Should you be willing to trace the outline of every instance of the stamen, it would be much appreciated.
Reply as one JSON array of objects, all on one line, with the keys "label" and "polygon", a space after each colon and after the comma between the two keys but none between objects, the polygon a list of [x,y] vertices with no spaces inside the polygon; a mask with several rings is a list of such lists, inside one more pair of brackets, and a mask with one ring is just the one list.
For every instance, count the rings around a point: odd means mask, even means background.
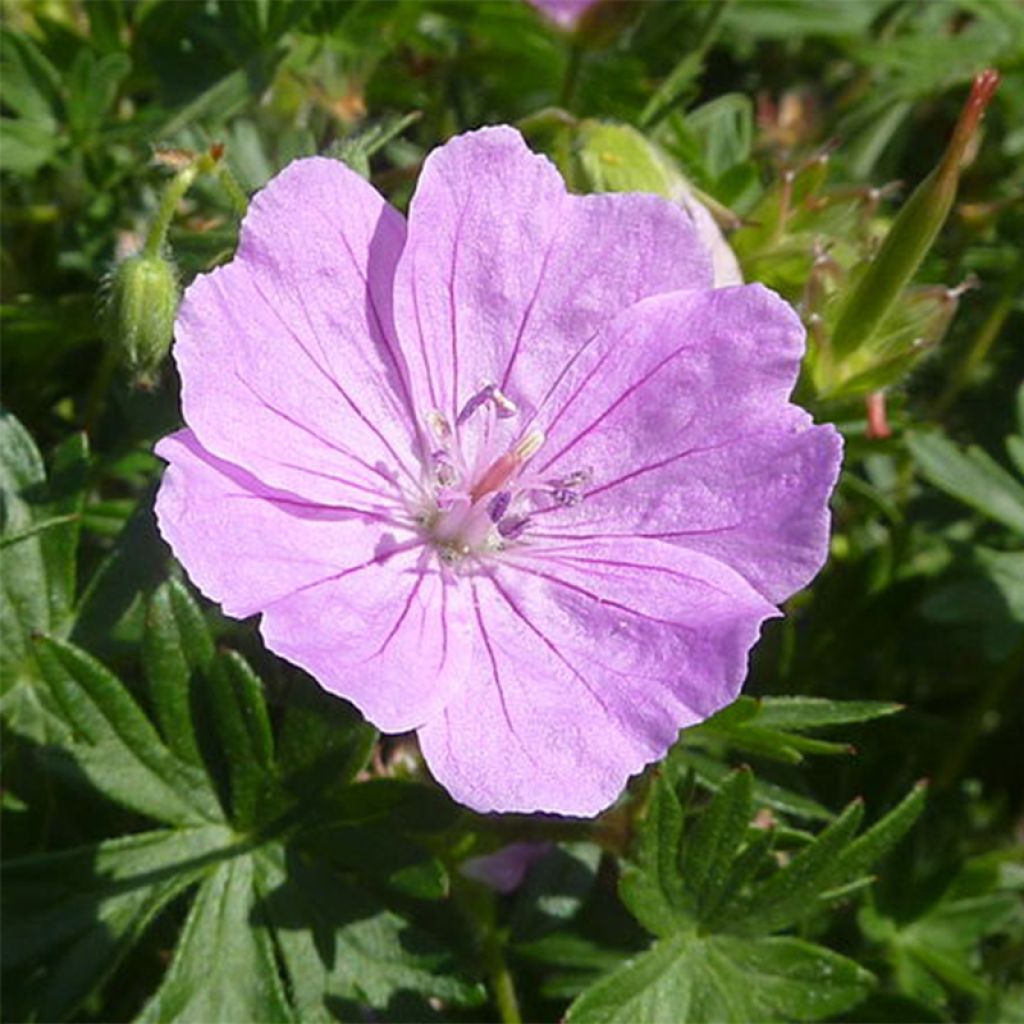
[{"label": "stamen", "polygon": [[518,408],[517,404],[507,396],[497,387],[493,385],[491,397],[495,406],[498,419],[507,419],[517,414]]},{"label": "stamen", "polygon": [[432,434],[437,442],[446,447],[452,433],[449,423],[442,413],[436,410],[432,410],[425,415],[426,422]]},{"label": "stamen", "polygon": [[443,450],[436,450],[431,455],[436,481],[443,487],[448,487],[455,483],[457,476],[455,469],[449,460],[448,453]]},{"label": "stamen", "polygon": [[574,472],[559,480],[549,481],[553,499],[557,504],[568,507],[577,506],[584,498],[583,490],[590,483],[592,475],[590,470],[583,470]]},{"label": "stamen", "polygon": [[494,385],[488,384],[471,397],[463,406],[457,417],[456,425],[461,426],[465,424],[475,411],[492,398],[496,389]]},{"label": "stamen", "polygon": [[508,540],[514,539],[520,535],[525,529],[529,523],[529,518],[524,516],[512,516],[504,519],[497,524],[497,530],[501,537]]},{"label": "stamen", "polygon": [[505,515],[511,501],[511,494],[507,491],[499,491],[493,497],[488,506],[488,513],[489,517],[493,523],[499,523]]},{"label": "stamen", "polygon": [[535,429],[527,434],[515,447],[512,452],[517,461],[521,463],[526,461],[532,457],[541,447],[545,440],[545,435],[542,431]]}]

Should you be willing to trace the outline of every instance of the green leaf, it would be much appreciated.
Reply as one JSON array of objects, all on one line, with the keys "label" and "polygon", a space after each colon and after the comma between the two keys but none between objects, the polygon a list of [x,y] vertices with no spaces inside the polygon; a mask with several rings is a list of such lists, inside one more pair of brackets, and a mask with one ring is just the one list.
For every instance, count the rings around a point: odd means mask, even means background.
[{"label": "green leaf", "polygon": [[[318,799],[328,799],[334,791],[345,793],[345,786],[363,769],[370,757],[378,734],[348,703],[329,694],[307,677],[293,675],[289,677],[290,686],[284,695],[284,714],[277,738],[278,766],[287,790],[301,800],[315,793]],[[408,787],[396,782],[392,796],[403,800],[409,797]],[[423,787],[412,787],[415,794],[409,801],[409,810],[414,813]],[[378,790],[355,787],[356,795],[349,798],[371,797]],[[391,780],[379,780],[372,785],[387,788]]]},{"label": "green leaf", "polygon": [[688,783],[682,800],[671,783],[662,775],[655,780],[639,839],[636,864],[624,868],[620,884],[620,896],[644,927],[656,935],[671,935],[678,930],[681,917],[686,911],[687,904],[679,863],[685,809],[684,799],[687,803],[693,783]]},{"label": "green leaf", "polygon": [[270,931],[259,923],[254,877],[256,869],[253,857],[243,855],[219,865],[202,885],[186,921],[171,965],[160,987],[138,1017],[141,1022],[174,1021],[216,1021],[225,1024],[288,1021],[294,1019],[276,966],[273,942]]},{"label": "green leaf", "polygon": [[81,142],[97,131],[103,118],[113,103],[121,82],[131,70],[131,61],[125,53],[116,52],[97,57],[90,49],[82,48],[73,61],[68,76],[68,101],[67,112],[69,128],[73,138]]},{"label": "green leaf", "polygon": [[839,1014],[861,1001],[873,985],[873,977],[852,961],[815,945],[792,938],[749,940],[722,936],[702,937],[685,934],[660,942],[649,952],[623,966],[583,994],[570,1008],[566,1018],[568,1024],[635,1024],[638,1020],[658,1024],[684,1024],[688,1022],[811,1021]]},{"label": "green leaf", "polygon": [[[3,869],[3,966],[17,982],[11,1002],[32,1006],[32,1013],[40,1020],[64,1020],[111,975],[132,945],[137,942],[158,912],[206,871],[210,858],[232,840],[227,830],[213,825],[187,829],[142,833],[84,848],[7,862]],[[42,962],[42,972],[30,969],[32,962]]]},{"label": "green leaf", "polygon": [[40,672],[32,639],[36,634],[66,635],[72,624],[76,579],[76,550],[88,457],[84,437],[74,434],[56,452],[49,480],[39,453],[30,436],[12,415],[0,413],[0,491],[2,515],[3,569],[0,579],[0,679],[3,689],[2,712],[14,731],[43,744],[57,737],[64,731],[51,697],[40,684]]},{"label": "green leaf", "polygon": [[34,176],[41,168],[53,162],[59,150],[59,139],[50,127],[39,123],[2,117],[0,121],[0,171],[27,178]]},{"label": "green leaf", "polygon": [[866,722],[902,711],[903,706],[896,703],[876,701],[843,701],[806,697],[768,697],[761,700],[756,723],[767,728],[800,732],[832,726]]},{"label": "green leaf", "polygon": [[[451,956],[435,942],[380,905],[365,887],[353,885],[324,869],[322,863],[272,845],[259,853],[257,880],[293,992],[298,1018],[303,1021],[332,1021],[344,1003],[364,1003],[379,1009],[387,1007],[397,993],[404,991],[463,1005],[478,1005],[484,996],[481,987],[457,975]],[[359,1011],[350,1005],[342,1015],[349,1020]],[[425,1007],[418,1019],[425,1019]]]},{"label": "green leaf", "polygon": [[836,880],[835,860],[853,837],[863,815],[863,802],[853,801],[837,819],[820,833],[814,841],[801,850],[782,868],[760,885],[747,898],[738,900],[723,917],[721,927],[747,934],[776,931],[793,924],[819,907],[816,897],[822,890]]},{"label": "green leaf", "polygon": [[263,810],[274,810],[271,801],[275,787],[273,739],[261,682],[243,658],[235,652],[227,651],[218,654],[212,664],[209,679],[211,705],[215,724],[221,739],[223,756],[230,780],[232,820],[242,828],[247,828],[263,818]]},{"label": "green leaf", "polygon": [[61,117],[62,106],[60,74],[27,34],[13,31],[5,27],[0,30],[0,77],[3,81],[3,102],[12,112],[53,132],[53,126]]},{"label": "green leaf", "polygon": [[149,696],[162,736],[170,750],[183,760],[201,767],[202,762],[193,721],[192,695],[197,682],[195,674],[207,672],[214,655],[214,645],[199,607],[180,583],[169,580],[153,594],[148,605],[143,642],[143,666],[147,679]]},{"label": "green leaf", "polygon": [[923,811],[927,795],[928,784],[920,781],[898,805],[851,843],[837,856],[833,871],[836,879],[843,882],[856,878],[870,868],[905,836]]},{"label": "green leaf", "polygon": [[749,769],[740,769],[726,779],[687,837],[683,848],[682,872],[683,884],[695,919],[703,920],[716,910],[721,901],[732,894],[725,890],[730,880],[730,867],[746,834],[753,811],[752,783],[753,777]]},{"label": "green leaf", "polygon": [[841,755],[850,753],[852,749],[848,744],[805,737],[802,732],[838,725],[864,722],[900,711],[901,705],[871,701],[836,701],[818,698],[784,697],[759,700],[743,697],[689,732],[688,740],[702,742],[708,737],[716,741],[724,741],[731,747],[742,752],[792,764],[801,763],[804,754],[823,755]]},{"label": "green leaf", "polygon": [[192,824],[218,820],[220,809],[203,772],[180,760],[165,747],[145,715],[120,681],[91,657],[70,643],[42,638],[36,644],[43,678],[71,733],[57,756],[69,756],[90,783],[120,804],[152,818],[174,824]]},{"label": "green leaf", "polygon": [[[761,779],[754,779],[753,790],[755,803],[801,818],[810,820],[829,821],[835,816],[824,805],[808,797]],[[729,767],[712,758],[685,748],[678,748],[672,755],[682,765],[692,767],[699,782],[716,791],[729,774]]]},{"label": "green leaf", "polygon": [[987,516],[1024,536],[1024,486],[985,452],[974,445],[964,451],[943,435],[912,433],[907,435],[907,444],[922,473],[933,485]]}]

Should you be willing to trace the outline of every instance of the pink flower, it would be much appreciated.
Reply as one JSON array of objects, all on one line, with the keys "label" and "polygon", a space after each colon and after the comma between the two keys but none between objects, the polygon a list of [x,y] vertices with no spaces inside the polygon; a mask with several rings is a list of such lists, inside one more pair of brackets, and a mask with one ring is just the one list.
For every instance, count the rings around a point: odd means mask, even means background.
[{"label": "pink flower", "polygon": [[527,0],[530,4],[539,10],[559,26],[566,29],[573,29],[584,14],[600,0]]},{"label": "pink flower", "polygon": [[505,894],[515,891],[523,882],[530,868],[555,848],[554,843],[523,841],[509,844],[493,853],[468,859],[461,865],[461,874],[480,882],[497,892]]},{"label": "pink flower", "polygon": [[457,137],[427,158],[407,223],[370,185],[337,161],[315,158],[293,162],[253,200],[234,261],[193,282],[182,304],[175,335],[186,429],[163,440],[156,450],[170,463],[156,504],[161,531],[199,588],[235,617],[258,614],[267,647],[303,668],[386,732],[416,731],[431,772],[456,798],[478,810],[595,814],[616,799],[628,777],[664,754],[682,728],[700,721],[737,697],[761,623],[818,571],[825,557],[829,524],[827,501],[838,472],[840,437],[788,402],[803,351],[803,329],[791,308],[761,285],[712,289],[711,261],[686,213],[666,200],[643,194],[569,195],[551,162],[530,152],[516,131],[500,126]]}]

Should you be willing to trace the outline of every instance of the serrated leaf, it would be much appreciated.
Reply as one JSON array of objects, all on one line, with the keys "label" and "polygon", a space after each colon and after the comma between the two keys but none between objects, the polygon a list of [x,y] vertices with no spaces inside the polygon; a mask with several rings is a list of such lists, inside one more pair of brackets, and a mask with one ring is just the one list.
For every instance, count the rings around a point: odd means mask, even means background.
[{"label": "serrated leaf", "polygon": [[275,784],[273,739],[261,682],[243,658],[235,652],[225,651],[217,654],[211,665],[208,682],[215,726],[221,738],[223,754],[230,780],[231,818],[240,827],[247,828],[263,817],[263,811],[272,809],[271,801]]},{"label": "serrated leaf", "polygon": [[252,856],[241,855],[219,865],[201,886],[186,921],[170,967],[165,978],[138,1018],[140,1022],[175,1021],[215,1021],[221,1024],[291,1021],[294,1017],[278,973],[271,934],[258,920],[257,896],[254,886],[255,864]]},{"label": "serrated leaf", "polygon": [[653,786],[649,804],[641,828],[636,863],[624,868],[620,884],[620,896],[643,926],[655,935],[671,935],[677,931],[687,905],[680,870],[679,860],[685,808],[674,786],[663,776],[659,776]]},{"label": "serrated leaf", "polygon": [[49,696],[39,687],[39,669],[32,637],[37,634],[66,635],[72,623],[76,574],[76,549],[88,456],[84,437],[75,434],[56,450],[49,480],[41,457],[31,437],[14,417],[4,412],[0,416],[0,495],[2,502],[3,573],[0,578],[0,678],[4,693],[2,707],[5,718],[17,732],[40,743],[52,740],[62,732]]},{"label": "serrated leaf", "polygon": [[722,918],[721,927],[749,934],[767,933],[785,928],[815,910],[817,894],[835,880],[835,860],[854,836],[863,814],[863,803],[856,801],[848,805],[842,814],[777,872],[757,887],[749,897],[736,902]]},{"label": "serrated leaf", "polygon": [[219,820],[219,806],[203,772],[177,758],[165,747],[148,719],[119,680],[91,657],[70,643],[42,638],[37,643],[38,658],[44,680],[71,734],[55,757],[69,757],[90,783],[120,804],[152,818],[174,824],[194,824]]},{"label": "serrated leaf", "polygon": [[175,581],[167,581],[152,595],[147,608],[142,654],[149,695],[156,721],[165,742],[174,753],[187,762],[200,766],[202,762],[193,720],[192,694],[196,683],[196,673],[207,671],[214,656],[214,644],[199,608],[183,586]]},{"label": "serrated leaf", "polygon": [[723,936],[682,935],[658,943],[651,951],[624,965],[583,994],[568,1010],[567,1024],[634,1024],[638,1021],[666,1024],[767,1021],[776,1020],[813,1021],[837,1014],[860,1002],[873,985],[873,977],[854,962],[821,947],[792,938],[747,940]]},{"label": "serrated leaf", "polygon": [[[86,848],[11,861],[3,867],[3,966],[17,981],[13,1002],[29,1005],[40,1020],[63,1020],[107,979],[160,910],[208,870],[210,856],[231,843],[231,833],[220,826],[210,826],[133,835]],[[34,961],[43,963],[42,972],[26,969]]]},{"label": "serrated leaf", "polygon": [[695,917],[700,922],[713,912],[726,894],[725,887],[729,880],[731,865],[746,834],[753,811],[752,774],[748,769],[741,769],[727,778],[686,839],[683,849],[681,869],[682,881]]}]

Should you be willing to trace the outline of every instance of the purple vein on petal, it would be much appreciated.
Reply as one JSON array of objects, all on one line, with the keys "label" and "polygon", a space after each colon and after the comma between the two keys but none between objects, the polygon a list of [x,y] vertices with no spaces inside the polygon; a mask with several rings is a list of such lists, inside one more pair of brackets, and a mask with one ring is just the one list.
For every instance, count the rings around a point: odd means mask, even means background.
[{"label": "purple vein on petal", "polygon": [[573,676],[579,680],[594,700],[609,717],[615,717],[593,685],[575,666],[571,664],[558,647],[529,617],[510,596],[493,575],[487,578],[505,602],[512,610],[570,672]]},{"label": "purple vein on petal", "polygon": [[542,288],[545,281],[547,268],[556,244],[561,238],[560,226],[557,226],[546,248],[542,259],[537,281],[523,314],[505,369],[500,380],[500,388],[504,391],[507,387],[516,360],[519,354],[525,331]]},{"label": "purple vein on petal", "polygon": [[[552,456],[539,468],[538,472],[545,472],[560,458],[591,433],[625,401],[653,379],[659,372],[679,355],[693,346],[684,345],[665,356],[639,379],[631,384],[599,415]],[[574,401],[579,388],[569,401]],[[568,403],[560,411],[559,415],[568,407]],[[627,339],[621,339],[621,345]]]},{"label": "purple vein on petal", "polygon": [[[233,371],[240,382],[256,399],[268,411],[300,431],[307,434],[326,447],[347,458],[385,481],[394,489],[399,489],[395,481],[380,469],[319,433],[307,425],[300,422],[265,398],[254,386],[238,373],[237,369]],[[328,478],[375,496],[384,497],[383,493],[340,477],[330,476]]]},{"label": "purple vein on petal", "polygon": [[422,585],[424,578],[422,574],[416,577],[415,583],[411,588],[397,619],[377,650],[361,662],[364,664],[372,661],[384,653],[407,617],[413,602]]},{"label": "purple vein on petal", "polygon": [[380,341],[388,355],[395,372],[402,391],[402,398],[411,421],[415,421],[415,411],[408,380],[408,373],[393,337],[386,331],[378,309],[377,303],[367,275],[363,271],[343,230],[338,229],[338,235],[352,263],[355,273],[363,283],[367,299],[376,325]]},{"label": "purple vein on petal", "polygon": [[379,440],[397,464],[411,479],[416,480],[414,475],[381,431],[341,385],[328,368],[330,363],[321,338],[312,321],[304,295],[301,289],[297,291],[299,302],[308,326],[316,342],[326,366],[313,356],[299,335],[283,317],[277,307],[270,302],[260,285],[257,277],[254,273],[250,278],[257,293],[263,302],[285,330],[289,333],[298,347],[309,360],[311,364],[348,405],[356,415]]},{"label": "purple vein on petal", "polygon": [[473,600],[474,612],[481,638],[488,655],[491,666],[493,680],[497,689],[498,696],[503,715],[510,732],[518,742],[527,758],[535,767],[539,766],[530,749],[520,736],[513,722],[507,705],[499,671],[491,640],[483,621],[478,592],[475,581],[471,581],[473,592]]},{"label": "purple vein on petal", "polygon": [[[600,595],[588,589],[563,579],[555,575],[538,570],[529,568],[518,561],[507,563],[519,571],[554,584],[579,594],[604,607],[615,608],[640,619],[660,625],[665,625],[691,633],[697,632],[694,628],[674,620],[664,619],[649,615],[636,609]],[[544,559],[548,561],[558,561],[558,559]]]}]

